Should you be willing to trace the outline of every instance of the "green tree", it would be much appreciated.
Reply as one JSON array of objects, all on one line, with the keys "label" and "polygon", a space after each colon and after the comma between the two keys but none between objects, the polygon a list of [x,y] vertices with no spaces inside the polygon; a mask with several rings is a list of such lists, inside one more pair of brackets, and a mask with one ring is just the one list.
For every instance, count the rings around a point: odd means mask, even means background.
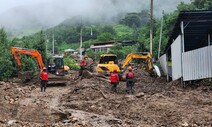
[{"label": "green tree", "polygon": [[110,34],[115,36],[116,34],[116,32],[112,26],[102,26],[104,27],[101,26],[99,31],[101,32],[99,33],[110,33]]},{"label": "green tree", "polygon": [[116,54],[119,60],[120,59],[125,59],[128,54],[132,52],[136,52],[136,48],[137,46],[136,45],[132,46],[124,46],[124,47],[120,45],[116,45],[110,49],[109,52],[109,53]]},{"label": "green tree", "polygon": [[71,70],[79,70],[80,68],[79,64],[77,64],[77,61],[73,58],[70,56],[65,56],[64,59],[64,65],[69,66]]},{"label": "green tree", "polygon": [[12,57],[12,55],[10,49],[10,45],[11,47],[10,43],[7,38],[7,35],[4,29],[2,28],[0,28],[0,46],[1,44],[0,49],[0,80],[6,80],[4,79],[8,80],[8,79],[12,74],[15,69],[13,66]]},{"label": "green tree", "polygon": [[113,27],[117,34],[116,39],[119,40],[133,40],[133,28],[130,27],[125,25],[119,25],[121,24],[117,25],[116,25]]},{"label": "green tree", "polygon": [[125,17],[125,18],[120,21],[120,24],[122,24],[126,25],[130,27],[137,26],[135,27],[140,27],[141,25],[141,18],[139,14],[137,13],[128,13]]},{"label": "green tree", "polygon": [[212,8],[212,1],[210,0],[193,0],[192,3],[197,9],[202,10],[211,10]]},{"label": "green tree", "polygon": [[33,47],[35,49],[39,51],[39,52],[42,56],[43,62],[46,62],[47,60],[46,46],[45,35],[43,31],[41,29],[40,34],[39,32],[37,36],[35,36],[35,40],[33,44],[34,44]]},{"label": "green tree", "polygon": [[97,39],[100,41],[104,42],[105,41],[109,41],[115,39],[113,38],[114,36],[110,33],[104,32],[106,33],[101,33],[98,37]]}]

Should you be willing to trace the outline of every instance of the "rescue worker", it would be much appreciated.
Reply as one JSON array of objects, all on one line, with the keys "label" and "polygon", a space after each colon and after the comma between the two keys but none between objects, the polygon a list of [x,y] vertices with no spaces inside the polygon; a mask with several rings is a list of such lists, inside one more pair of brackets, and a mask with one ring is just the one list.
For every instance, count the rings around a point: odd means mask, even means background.
[{"label": "rescue worker", "polygon": [[125,76],[126,76],[126,91],[128,94],[132,93],[133,95],[134,78],[134,72],[132,72],[132,67],[128,67],[128,71]]},{"label": "rescue worker", "polygon": [[80,62],[80,67],[79,76],[82,76],[83,70],[84,70],[87,63],[86,62],[86,57],[87,59],[86,55]]},{"label": "rescue worker", "polygon": [[41,92],[45,92],[46,90],[47,85],[48,81],[48,75],[46,67],[43,67],[43,71],[40,73],[41,85]]},{"label": "rescue worker", "polygon": [[114,69],[113,72],[110,73],[110,81],[112,86],[111,89],[112,91],[117,92],[117,86],[119,83],[119,77],[116,69]]}]

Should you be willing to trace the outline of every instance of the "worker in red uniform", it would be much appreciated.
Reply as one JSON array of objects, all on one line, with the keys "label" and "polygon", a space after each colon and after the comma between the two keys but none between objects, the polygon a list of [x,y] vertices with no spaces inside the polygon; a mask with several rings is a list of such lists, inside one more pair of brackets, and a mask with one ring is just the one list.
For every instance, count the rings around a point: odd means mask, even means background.
[{"label": "worker in red uniform", "polygon": [[115,92],[117,92],[117,86],[119,83],[119,77],[116,69],[114,69],[113,72],[110,73],[110,81],[112,86],[111,90]]},{"label": "worker in red uniform", "polygon": [[45,92],[46,90],[47,85],[48,81],[48,74],[46,68],[47,67],[43,67],[43,71],[40,73],[41,85],[41,92]]},{"label": "worker in red uniform", "polygon": [[79,76],[82,76],[82,73],[85,68],[86,64],[87,65],[86,61],[87,57],[86,55],[80,62],[80,67]]},{"label": "worker in red uniform", "polygon": [[132,72],[132,67],[128,67],[128,71],[125,76],[126,76],[126,91],[128,94],[132,93],[133,95],[134,78],[134,72]]}]

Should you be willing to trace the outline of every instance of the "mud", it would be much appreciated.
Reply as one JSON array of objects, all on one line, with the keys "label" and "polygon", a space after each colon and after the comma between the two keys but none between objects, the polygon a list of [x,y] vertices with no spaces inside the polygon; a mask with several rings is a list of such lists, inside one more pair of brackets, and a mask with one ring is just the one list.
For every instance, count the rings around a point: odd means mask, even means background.
[{"label": "mud", "polygon": [[48,87],[46,92],[40,92],[39,83],[36,82],[25,84],[10,82],[0,82],[0,126],[7,127],[5,126],[19,127],[26,126],[41,127],[45,126],[64,127],[94,127],[92,126],[101,127],[140,127],[164,126],[177,127],[183,126],[194,127],[208,127],[212,126],[212,88],[211,83],[207,80],[198,81],[193,84],[187,83],[186,88],[183,88],[179,81],[167,82],[165,78],[151,78],[145,71],[139,70],[135,70],[136,74],[136,82],[134,88],[134,93],[129,95],[125,93],[125,82],[119,82],[117,93],[111,92],[111,86],[107,79],[100,78],[94,75],[88,78],[76,78],[78,73],[76,72],[72,72],[74,78],[70,78],[70,83],[66,86],[60,86]]}]

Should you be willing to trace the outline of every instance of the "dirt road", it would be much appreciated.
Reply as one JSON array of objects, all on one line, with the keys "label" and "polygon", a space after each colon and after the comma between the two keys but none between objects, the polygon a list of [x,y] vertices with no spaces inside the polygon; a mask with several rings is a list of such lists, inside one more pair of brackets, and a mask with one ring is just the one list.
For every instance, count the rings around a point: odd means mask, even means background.
[{"label": "dirt road", "polygon": [[7,82],[0,82],[0,106],[0,126],[10,126],[14,127],[31,126],[40,127],[44,126],[65,127],[132,127],[173,126],[171,127],[188,126],[212,127],[212,102],[211,83],[206,80],[198,82],[194,85],[188,86],[186,89],[181,87],[180,82],[176,81],[167,83],[164,78],[151,78],[141,72],[136,74],[138,78],[134,88],[134,95],[127,95],[125,92],[125,82],[120,82],[118,89],[118,93],[112,93],[110,89],[110,84],[104,80],[95,77],[88,79],[77,80],[71,79],[71,84],[64,86],[47,87],[47,92],[40,92],[39,84],[37,83],[22,84]]}]

